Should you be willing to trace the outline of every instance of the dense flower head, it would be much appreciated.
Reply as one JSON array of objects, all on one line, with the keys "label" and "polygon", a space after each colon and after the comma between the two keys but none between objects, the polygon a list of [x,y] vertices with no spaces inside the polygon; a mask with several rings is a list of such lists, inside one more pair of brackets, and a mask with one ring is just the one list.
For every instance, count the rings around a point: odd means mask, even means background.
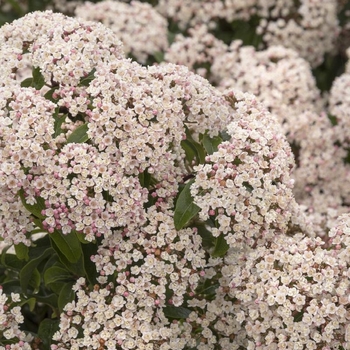
[{"label": "dense flower head", "polygon": [[21,300],[20,295],[16,293],[12,293],[8,295],[4,293],[2,286],[0,286],[0,349],[9,350],[11,349],[16,350],[31,350],[32,348],[30,343],[33,339],[33,337],[26,334],[20,329],[20,325],[24,322],[24,318],[21,312],[21,307],[18,305]]},{"label": "dense flower head", "polygon": [[205,163],[195,167],[195,180],[191,187],[191,193],[195,202],[201,209],[199,216],[204,221],[211,218],[216,222],[217,229],[213,229],[214,236],[224,234],[228,243],[233,246],[243,242],[253,246],[259,241],[259,244],[264,243],[264,235],[273,235],[274,229],[285,233],[291,214],[289,206],[294,199],[292,193],[293,181],[290,177],[290,172],[294,165],[294,160],[290,147],[280,130],[274,118],[258,103],[253,95],[228,92],[227,97],[232,103],[235,112],[227,128],[228,140],[220,144],[217,151],[206,157]]},{"label": "dense flower head", "polygon": [[[337,349],[340,345],[345,349],[349,347],[348,303],[349,277],[348,269],[349,265],[349,216],[342,216],[339,223],[330,233],[330,243],[326,246],[320,238],[309,238],[300,233],[293,237],[277,234],[274,241],[254,249],[230,249],[223,261],[214,266],[221,269],[221,274],[210,276],[214,281],[218,278],[219,286],[212,301],[203,303],[196,297],[188,303],[197,310],[188,319],[194,329],[207,321],[206,325],[222,348],[239,349],[315,349],[326,348]],[[213,345],[210,349],[216,349]]]},{"label": "dense flower head", "polygon": [[336,78],[333,83],[330,91],[329,100],[329,111],[331,116],[335,118],[335,122],[339,128],[339,141],[345,145],[348,145],[350,142],[350,136],[348,131],[350,124],[349,119],[350,121],[350,91],[350,73],[345,72],[345,73]]},{"label": "dense flower head", "polygon": [[98,21],[102,23],[107,27],[113,30],[117,38],[123,42],[125,54],[131,54],[139,63],[146,63],[148,56],[151,56],[158,52],[162,52],[168,47],[167,32],[167,20],[159,14],[150,4],[137,1],[131,1],[130,4],[118,1],[104,1],[97,3],[86,2],[76,8],[75,12],[76,16],[93,21]]},{"label": "dense flower head", "polygon": [[101,24],[83,21],[65,16],[59,13],[47,12],[34,12],[1,27],[0,34],[0,41],[1,45],[0,54],[1,65],[0,70],[2,76],[7,77],[0,83],[5,86],[21,83],[20,77],[27,74],[35,67],[42,76],[42,86],[45,86],[45,92],[49,89],[53,89],[57,98],[61,98],[60,104],[68,108],[72,107],[72,114],[76,116],[81,103],[83,111],[87,102],[84,95],[81,81],[92,72],[93,68],[101,61],[105,62],[123,57],[122,43],[116,39],[113,32]]},{"label": "dense flower head", "polygon": [[[52,136],[54,132],[54,121],[52,117],[55,105],[43,97],[35,89],[15,87],[11,89],[0,87],[0,104],[1,108],[0,115],[0,196],[1,200],[0,223],[0,235],[9,244],[22,242],[28,245],[30,240],[25,235],[33,229],[29,213],[24,207],[17,192],[24,188],[28,182],[28,169],[42,169],[46,167],[56,148],[56,143]],[[25,193],[27,203],[35,204],[37,193],[31,190]]]},{"label": "dense flower head", "polygon": [[[146,171],[153,176],[158,183],[156,192],[163,197],[177,190],[178,183],[183,175],[187,173],[184,162],[185,155],[180,143],[186,136],[186,126],[195,137],[209,129],[212,136],[216,135],[223,129],[230,117],[230,106],[221,94],[204,79],[192,73],[185,67],[168,64],[146,68],[127,60],[119,60],[108,66],[101,66],[95,73],[95,78],[91,83],[87,91],[93,98],[93,108],[88,114],[88,134],[99,149],[108,152],[113,151],[113,145],[117,144],[121,156],[120,163],[126,174],[135,175]],[[170,187],[165,188],[161,181],[166,181]]]},{"label": "dense flower head", "polygon": [[242,324],[245,328],[251,348],[259,342],[263,348],[277,348],[277,344],[297,345],[301,348],[317,349],[321,346],[333,348],[337,348],[341,345],[346,349],[349,345],[348,309],[347,311],[349,282],[348,271],[349,264],[348,245],[349,240],[348,215],[340,218],[338,224],[330,232],[331,240],[326,247],[320,238],[316,239],[305,238],[301,235],[297,240],[284,236],[277,237],[276,241],[268,247],[264,247],[246,254],[244,266],[241,270],[232,280],[232,288],[229,294],[238,299],[242,308],[246,310]]},{"label": "dense flower head", "polygon": [[320,65],[323,61],[325,53],[332,52],[335,48],[336,40],[340,31],[340,28],[337,16],[338,7],[336,1],[323,0],[317,1],[308,0],[294,1],[284,0],[286,1],[279,1],[282,10],[278,13],[273,13],[275,9],[271,11],[270,18],[263,18],[260,22],[257,32],[262,36],[264,42],[268,47],[276,45],[282,45],[295,50],[314,67]]},{"label": "dense flower head", "polygon": [[189,29],[188,32],[189,36],[185,36],[182,34],[178,34],[169,48],[166,52],[164,57],[164,61],[186,66],[191,70],[204,77],[210,78],[210,68],[216,58],[225,54],[228,48],[226,44],[217,38],[212,34],[208,32],[208,28],[204,25],[200,25]]},{"label": "dense flower head", "polygon": [[[111,349],[119,345],[121,349],[183,349],[191,328],[168,320],[166,316],[169,307],[185,306],[184,297],[194,294],[205,265],[205,253],[201,246],[202,241],[196,230],[189,228],[176,231],[174,226],[173,213],[157,203],[146,210],[147,224],[137,230],[115,231],[113,235],[104,238],[92,260],[95,264],[100,275],[98,279],[102,287],[90,292],[86,291],[81,284],[76,286],[77,301],[66,305],[65,311],[61,316],[61,329],[55,336],[55,340],[59,341],[57,349],[83,348],[85,346],[95,346],[103,341],[106,348]],[[82,329],[84,336],[78,334],[78,329]]]},{"label": "dense flower head", "polygon": [[348,211],[348,204],[350,199],[349,184],[350,179],[349,172],[349,165],[343,161],[347,156],[347,150],[340,142],[344,133],[344,127],[340,125],[332,125],[325,111],[319,114],[307,111],[301,115],[307,121],[297,134],[297,165],[293,174],[295,180],[294,193],[298,202],[306,207],[309,213],[313,218],[314,222],[321,226],[319,234],[322,235],[333,225],[334,218],[343,211]]},{"label": "dense flower head", "polygon": [[294,51],[280,46],[274,46],[262,51],[256,51],[252,46],[241,46],[242,41],[234,41],[231,45],[229,51],[225,54],[216,58],[211,70],[212,75],[212,79],[224,88],[236,88],[246,92],[253,93],[257,98],[261,102],[268,108],[270,112],[276,116],[278,120],[283,126],[284,132],[290,141],[294,141],[295,135],[306,124],[301,115],[306,110],[310,110],[319,112],[322,106],[322,101],[320,97],[320,93],[316,86],[315,78],[312,75],[310,65]]},{"label": "dense flower head", "polygon": [[160,0],[157,7],[162,14],[178,24],[182,30],[200,24],[204,24],[211,28],[215,28],[218,19],[222,19],[230,23],[238,20],[249,21],[253,18],[258,18],[259,24],[255,29],[256,35],[260,37],[263,44],[267,47],[281,45],[295,50],[314,67],[322,63],[324,54],[334,50],[337,37],[340,31],[337,15],[338,7],[336,2],[327,0],[317,1],[304,0],[298,1],[287,0],[271,1],[262,0],[234,1],[207,0],[185,1],[174,0],[168,1]]}]

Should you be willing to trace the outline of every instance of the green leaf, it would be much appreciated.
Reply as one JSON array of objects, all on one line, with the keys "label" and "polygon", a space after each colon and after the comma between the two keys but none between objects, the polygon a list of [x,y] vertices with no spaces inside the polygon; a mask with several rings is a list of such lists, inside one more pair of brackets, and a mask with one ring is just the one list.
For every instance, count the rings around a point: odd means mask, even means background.
[{"label": "green leaf", "polygon": [[167,306],[163,308],[164,315],[168,318],[175,319],[185,319],[189,316],[192,311],[191,310],[184,307]]},{"label": "green leaf", "polygon": [[20,271],[18,270],[22,269],[25,264],[25,262],[24,261],[19,259],[16,255],[12,254],[7,254],[7,250],[11,247],[7,247],[7,249],[4,249],[1,254],[1,265],[9,269]]},{"label": "green leaf", "polygon": [[94,67],[89,74],[81,79],[79,85],[79,86],[83,86],[88,87],[93,79],[95,78],[94,74],[96,71],[96,70]]},{"label": "green leaf", "polygon": [[[23,293],[26,294],[27,292],[28,287],[32,278],[37,279],[37,276],[38,272],[37,267],[40,263],[54,252],[52,248],[48,248],[44,251],[43,251],[41,255],[36,258],[32,259],[21,269],[19,277],[20,277],[20,282]],[[40,279],[40,275],[39,273],[39,277]],[[36,279],[35,282],[37,283]]]},{"label": "green leaf", "polygon": [[45,216],[41,214],[42,210],[46,209],[45,204],[45,200],[40,197],[35,197],[36,202],[37,203],[33,205],[26,203],[24,192],[23,188],[18,191],[18,194],[21,200],[24,207],[32,214],[36,217],[40,219],[45,219]]},{"label": "green leaf", "polygon": [[35,89],[39,90],[45,85],[45,81],[44,77],[41,72],[39,67],[33,67],[32,71],[33,79],[32,85]]},{"label": "green leaf", "polygon": [[225,255],[229,248],[229,246],[226,241],[222,233],[221,235],[216,238],[214,250],[212,251],[211,255],[213,258],[222,257]]},{"label": "green leaf", "polygon": [[213,247],[215,243],[215,239],[212,234],[211,231],[206,228],[205,225],[197,225],[197,231],[200,236],[201,236],[202,240],[202,244],[204,248],[209,249]]},{"label": "green leaf", "polygon": [[57,308],[58,306],[58,296],[53,293],[45,295],[34,294],[36,295],[32,298],[35,298],[36,302],[42,303],[48,305],[53,309]]},{"label": "green leaf", "polygon": [[164,52],[158,51],[156,52],[154,52],[153,55],[155,59],[158,63],[160,63],[164,61]]},{"label": "green leaf", "polygon": [[55,138],[63,132],[62,128],[61,127],[64,122],[65,122],[67,115],[68,114],[63,114],[63,115],[59,113],[59,108],[56,108],[54,115],[53,113],[54,123],[54,131],[53,138]]},{"label": "green leaf", "polygon": [[84,265],[85,275],[89,282],[93,285],[96,283],[96,278],[98,274],[96,269],[96,265],[91,260],[91,256],[96,254],[97,253],[98,245],[96,244],[90,243],[92,244],[83,245]]},{"label": "green leaf", "polygon": [[33,312],[36,304],[36,298],[32,297],[33,298],[30,298],[21,302],[19,305],[20,306],[24,306],[22,305],[27,304],[29,308],[30,311]]},{"label": "green leaf", "polygon": [[75,283],[76,282],[69,282],[71,283],[66,283],[62,289],[61,290],[58,300],[58,307],[60,311],[61,312],[62,312],[66,304],[72,301],[75,297],[75,293],[72,288]]},{"label": "green leaf", "polygon": [[83,124],[78,127],[71,133],[67,139],[67,143],[82,143],[86,142],[89,138],[87,134],[88,128],[87,124]]},{"label": "green leaf", "polygon": [[20,243],[14,246],[16,254],[17,257],[21,260],[29,260],[29,253],[28,255],[29,250],[28,246],[22,243]]},{"label": "green leaf", "polygon": [[78,239],[76,235],[72,232],[66,235],[62,234],[56,230],[48,236],[52,239],[59,250],[59,252],[63,254],[70,263],[74,263],[78,261],[81,256],[82,252],[81,248],[81,244]]},{"label": "green leaf", "polygon": [[197,158],[198,156],[196,148],[190,141],[186,140],[182,140],[181,142],[181,146],[182,148],[185,152],[186,156],[186,160],[191,164],[194,158]]},{"label": "green leaf", "polygon": [[190,188],[194,181],[192,178],[185,186],[181,192],[177,200],[174,215],[174,221],[176,230],[180,230],[198,213],[200,209],[194,202],[190,192]]},{"label": "green leaf", "polygon": [[44,99],[45,98],[53,102],[56,102],[57,101],[57,97],[56,100],[53,96],[53,95],[58,88],[56,85],[55,87],[54,87],[46,92],[44,95]]},{"label": "green leaf", "polygon": [[38,338],[40,338],[43,344],[43,349],[49,349],[51,348],[52,340],[54,333],[59,330],[59,320],[55,320],[49,319],[46,318],[40,322],[40,325],[38,331]]},{"label": "green leaf", "polygon": [[216,291],[219,286],[219,283],[216,283],[211,280],[207,279],[202,283],[200,283],[196,289],[196,293],[199,294],[205,295],[206,297],[207,300],[209,298],[207,297],[214,296],[216,293]]},{"label": "green leaf", "polygon": [[218,149],[218,144],[219,146],[222,142],[223,141],[221,137],[220,136],[216,136],[212,138],[211,138],[206,134],[204,134],[202,140],[203,145],[208,155],[210,155],[217,151]]},{"label": "green leaf", "polygon": [[[185,151],[187,157],[186,149],[187,149],[191,148],[192,150],[190,152],[195,154],[195,156],[197,160],[197,164],[205,162],[205,158],[206,154],[205,155],[205,150],[201,144],[200,144],[192,138],[191,132],[186,125],[185,125],[186,139],[181,142],[181,145]],[[187,158],[190,162],[193,159]]]},{"label": "green leaf", "polygon": [[70,279],[73,277],[71,273],[65,269],[61,267],[57,266],[52,266],[45,271],[44,276],[44,281],[45,285],[47,285],[60,281],[66,281]]},{"label": "green leaf", "polygon": [[33,78],[31,77],[29,78],[27,78],[20,83],[21,87],[33,87]]}]

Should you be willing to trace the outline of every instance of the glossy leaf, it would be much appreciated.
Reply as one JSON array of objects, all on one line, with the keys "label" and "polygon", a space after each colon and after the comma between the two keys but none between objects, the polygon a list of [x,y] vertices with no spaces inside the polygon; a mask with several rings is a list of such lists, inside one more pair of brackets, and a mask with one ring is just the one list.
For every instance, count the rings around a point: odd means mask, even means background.
[{"label": "glossy leaf", "polygon": [[79,85],[80,86],[84,86],[86,87],[90,85],[91,81],[95,78],[94,74],[96,71],[96,70],[94,67],[89,74],[81,79]]},{"label": "glossy leaf", "polygon": [[55,230],[53,233],[51,233],[49,237],[52,239],[59,250],[59,252],[63,254],[69,262],[74,263],[78,261],[81,256],[81,245],[76,235],[72,232],[69,234],[64,235],[59,232]]},{"label": "glossy leaf", "polygon": [[164,315],[168,318],[175,319],[185,319],[189,316],[192,311],[191,310],[184,307],[167,306],[163,308]]},{"label": "glossy leaf", "polygon": [[214,249],[211,254],[211,255],[213,258],[222,257],[225,255],[229,248],[229,246],[226,241],[222,233],[221,235],[216,238]]},{"label": "glossy leaf", "polygon": [[40,322],[40,325],[38,331],[38,337],[42,342],[43,348],[49,350],[51,347],[52,342],[52,338],[55,332],[59,330],[59,320],[55,320],[49,319],[47,318]]},{"label": "glossy leaf", "polygon": [[29,247],[22,243],[20,243],[14,246],[16,254],[17,257],[21,260],[28,260],[29,258],[29,253],[28,255],[29,249]]},{"label": "glossy leaf", "polygon": [[215,239],[212,234],[210,230],[209,230],[203,225],[198,225],[197,227],[197,231],[200,236],[201,236],[202,240],[202,244],[204,248],[209,249],[213,247],[215,243]]},{"label": "glossy leaf", "polygon": [[68,284],[67,282],[61,290],[58,300],[58,307],[60,311],[61,312],[62,312],[65,305],[73,300],[74,300],[75,294],[72,288],[75,283],[76,282],[69,282]]},{"label": "glossy leaf", "polygon": [[78,127],[69,135],[67,139],[67,143],[82,143],[86,142],[89,138],[87,133],[88,129],[88,128],[87,124],[83,124]]},{"label": "glossy leaf", "polygon": [[31,77],[29,78],[24,79],[21,83],[21,87],[32,87],[33,85],[33,78]]},{"label": "glossy leaf", "polygon": [[18,194],[21,200],[23,205],[29,212],[35,216],[40,219],[45,219],[45,216],[41,214],[42,210],[46,209],[45,208],[45,201],[40,197],[35,197],[36,201],[36,204],[32,205],[27,203],[25,199],[24,190],[22,189],[21,188],[18,192]]},{"label": "glossy leaf", "polygon": [[58,266],[52,266],[45,271],[44,276],[44,281],[46,285],[48,285],[52,283],[60,281],[64,281],[72,278],[72,274],[70,272],[63,268]]},{"label": "glossy leaf", "polygon": [[203,134],[202,142],[205,149],[208,155],[210,155],[217,151],[218,149],[218,145],[220,145],[223,141],[221,137],[220,136],[216,136],[212,138],[205,134],[204,136]]},{"label": "glossy leaf", "polygon": [[39,67],[34,67],[32,71],[33,79],[32,85],[35,89],[39,90],[45,85],[45,81],[44,77],[41,72]]},{"label": "glossy leaf", "polygon": [[190,188],[194,181],[192,178],[185,186],[181,192],[177,200],[174,215],[174,221],[176,230],[180,230],[198,213],[200,209],[194,202],[190,192]]},{"label": "glossy leaf", "polygon": [[54,98],[53,95],[58,88],[59,87],[55,87],[47,91],[44,95],[45,98],[53,102],[56,102],[57,100],[57,98]]},{"label": "glossy leaf", "polygon": [[26,294],[32,278],[37,278],[37,267],[40,263],[54,252],[52,248],[49,248],[44,251],[43,251],[41,255],[36,258],[32,259],[21,269],[20,274],[20,282],[23,293]]}]

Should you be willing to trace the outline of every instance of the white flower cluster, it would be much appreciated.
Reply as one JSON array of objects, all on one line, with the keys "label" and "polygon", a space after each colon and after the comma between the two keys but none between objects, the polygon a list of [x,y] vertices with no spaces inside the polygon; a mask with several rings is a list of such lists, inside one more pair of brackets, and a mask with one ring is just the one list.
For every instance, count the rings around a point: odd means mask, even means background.
[{"label": "white flower cluster", "polygon": [[131,0],[130,4],[118,1],[104,1],[95,4],[90,2],[86,2],[76,8],[75,15],[86,20],[97,21],[112,29],[118,39],[122,41],[124,45],[124,50],[125,54],[131,54],[139,63],[146,63],[148,57],[158,52],[164,52],[168,45],[167,34],[167,20],[163,17],[149,4]]},{"label": "white flower cluster", "polygon": [[294,164],[294,159],[289,145],[283,136],[278,125],[274,119],[256,100],[252,95],[228,92],[227,97],[235,111],[227,128],[229,140],[220,144],[217,151],[207,156],[204,163],[195,167],[195,181],[191,188],[191,193],[195,202],[201,209],[199,216],[204,221],[211,218],[216,224],[212,231],[214,236],[224,235],[228,244],[233,247],[238,246],[242,242],[251,246],[265,243],[266,236],[274,236],[276,232],[286,232],[291,215],[291,203],[294,199],[292,194],[293,180],[289,177]]},{"label": "white flower cluster", "polygon": [[261,36],[263,42],[267,47],[279,45],[294,49],[314,67],[322,63],[324,54],[332,51],[335,47],[336,40],[340,31],[340,27],[337,19],[338,7],[336,1],[324,0],[320,1],[304,0],[299,1],[285,0],[274,1],[268,0],[230,1],[210,0],[200,1],[160,0],[157,7],[158,11],[178,24],[182,30],[200,24],[205,24],[211,28],[215,27],[219,18],[230,22],[238,20],[250,21],[254,18],[258,18],[259,24],[256,28],[256,34]]},{"label": "white flower cluster", "polygon": [[185,36],[181,34],[176,35],[174,41],[166,52],[164,58],[165,62],[169,62],[186,66],[192,71],[210,80],[210,68],[215,60],[215,59],[224,55],[228,49],[226,44],[220,40],[219,40],[212,34],[208,32],[208,28],[204,25],[200,25],[189,29],[188,31],[189,36]]},{"label": "white flower cluster", "polygon": [[24,318],[21,312],[21,307],[17,305],[20,301],[20,295],[16,293],[11,293],[9,297],[4,293],[2,288],[0,285],[0,350],[32,350],[31,343],[33,337],[27,335],[22,331],[20,330],[20,326],[23,322]]},{"label": "white flower cluster", "polygon": [[309,64],[294,51],[280,46],[274,46],[262,51],[257,51],[251,46],[242,46],[242,41],[233,41],[228,52],[216,58],[211,69],[212,79],[223,88],[235,88],[252,93],[264,104],[283,126],[283,131],[287,136],[289,141],[293,142],[298,137],[297,133],[304,129],[309,122],[302,113],[307,110],[318,112],[322,111],[322,101],[313,76]]}]

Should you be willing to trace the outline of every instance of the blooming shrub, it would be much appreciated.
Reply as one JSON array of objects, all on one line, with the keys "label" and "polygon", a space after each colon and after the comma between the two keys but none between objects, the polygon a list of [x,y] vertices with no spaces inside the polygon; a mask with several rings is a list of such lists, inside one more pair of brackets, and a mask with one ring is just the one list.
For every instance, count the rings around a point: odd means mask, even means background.
[{"label": "blooming shrub", "polygon": [[[349,349],[349,200],[348,137],[346,133],[348,90],[347,72],[334,81],[329,100],[318,91],[309,63],[294,50],[274,45],[261,51],[236,39],[228,46],[213,35],[224,20],[239,23],[255,21],[256,17],[266,18],[272,23],[277,17],[297,23],[313,34],[320,22],[305,23],[310,8],[325,17],[327,36],[319,29],[320,43],[334,37],[338,24],[332,20],[336,3],[279,2],[272,6],[267,2],[212,2],[171,3],[157,5],[184,28],[191,24],[202,24],[177,36],[165,55],[165,60],[185,64],[189,67],[168,63],[144,66],[125,56],[122,43],[114,32],[100,24],[51,12],[34,12],[0,28],[0,72],[3,78],[0,84],[0,236],[2,240],[0,266],[0,349],[145,349],[149,350],[296,349]],[[107,6],[103,14],[105,19],[113,7],[138,8],[134,27],[142,14],[158,18],[151,6],[135,2],[128,4],[105,2],[92,7]],[[322,61],[310,51],[310,64],[317,65]],[[151,51],[145,51],[137,58],[144,64]],[[130,38],[125,40],[126,55],[134,42]],[[196,71],[220,86],[214,87]],[[165,34],[164,20],[158,34]]]},{"label": "blooming shrub", "polygon": [[167,32],[167,22],[151,5],[137,1],[132,1],[128,4],[123,2],[115,1],[105,1],[95,4],[90,2],[86,2],[76,8],[75,15],[86,20],[98,21],[111,28],[116,35],[124,43],[124,51],[126,55],[131,54],[139,63],[146,63],[149,56],[153,56],[162,52],[168,47]]}]

